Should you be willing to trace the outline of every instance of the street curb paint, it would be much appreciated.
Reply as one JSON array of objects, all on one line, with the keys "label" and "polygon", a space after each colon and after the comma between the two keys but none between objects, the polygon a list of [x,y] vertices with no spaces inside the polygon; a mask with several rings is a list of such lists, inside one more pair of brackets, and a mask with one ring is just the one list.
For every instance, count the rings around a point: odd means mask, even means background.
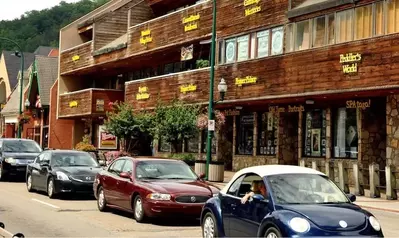
[{"label": "street curb paint", "polygon": [[56,209],[60,209],[60,207],[54,205],[40,200],[32,198],[32,202],[33,201],[46,205]]}]

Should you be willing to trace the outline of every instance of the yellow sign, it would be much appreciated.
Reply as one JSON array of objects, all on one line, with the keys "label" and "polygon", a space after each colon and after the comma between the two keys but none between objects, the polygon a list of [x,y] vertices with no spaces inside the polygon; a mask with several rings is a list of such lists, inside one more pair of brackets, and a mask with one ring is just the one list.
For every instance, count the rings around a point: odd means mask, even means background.
[{"label": "yellow sign", "polygon": [[370,99],[367,101],[358,101],[352,100],[346,101],[346,108],[359,108],[365,110],[366,108],[370,108],[371,104],[371,100]]},{"label": "yellow sign", "polygon": [[200,14],[195,14],[197,15],[191,15],[188,17],[183,18],[183,20],[182,21],[185,26],[184,27],[184,31],[186,32],[194,30],[199,28],[199,24],[198,21],[200,18]]},{"label": "yellow sign", "polygon": [[301,106],[294,106],[288,105],[288,107],[287,108],[283,107],[275,106],[270,106],[269,108],[269,112],[272,113],[276,114],[277,113],[283,113],[287,112],[291,113],[296,112],[304,112],[305,110],[304,106],[300,105]]},{"label": "yellow sign", "polygon": [[136,100],[145,100],[150,98],[150,94],[148,92],[148,87],[139,87],[138,94],[136,94]]},{"label": "yellow sign", "polygon": [[72,61],[76,61],[80,59],[80,56],[78,55],[76,55],[72,57]]},{"label": "yellow sign", "polygon": [[140,44],[145,45],[153,41],[153,39],[151,35],[151,30],[148,29],[148,30],[141,31]]},{"label": "yellow sign", "polygon": [[192,84],[184,86],[182,86],[180,88],[180,92],[185,94],[186,93],[188,92],[192,92],[197,90],[197,86]]},{"label": "yellow sign", "polygon": [[245,9],[245,16],[249,16],[259,12],[261,11],[261,6],[258,4],[262,1],[260,0],[244,0],[244,7],[249,7]]},{"label": "yellow sign", "polygon": [[245,10],[245,16],[253,15],[254,14],[261,11],[261,6],[258,6],[248,9]]},{"label": "yellow sign", "polygon": [[76,101],[71,101],[69,104],[70,108],[77,107],[78,106],[78,102]]},{"label": "yellow sign", "polygon": [[257,4],[262,0],[244,0],[244,6],[248,6],[256,4]]},{"label": "yellow sign", "polygon": [[[349,53],[345,55],[343,54],[340,55],[340,63],[343,64],[342,67],[343,72],[346,74],[350,73],[354,73],[358,72],[358,66],[357,62],[360,62],[362,58],[361,54],[359,53],[353,54],[355,53]],[[352,64],[347,64],[350,63]]]},{"label": "yellow sign", "polygon": [[240,86],[240,87],[245,84],[251,84],[256,83],[258,78],[253,76],[248,76],[244,78],[236,78],[235,81],[235,85]]}]

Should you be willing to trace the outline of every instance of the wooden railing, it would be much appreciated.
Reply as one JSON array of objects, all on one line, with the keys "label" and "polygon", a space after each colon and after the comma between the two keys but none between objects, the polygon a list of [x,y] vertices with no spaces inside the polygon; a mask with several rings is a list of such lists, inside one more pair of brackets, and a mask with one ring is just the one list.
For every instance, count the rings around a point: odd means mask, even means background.
[{"label": "wooden railing", "polygon": [[64,74],[92,65],[93,59],[92,55],[93,45],[91,41],[86,43],[85,43],[70,49],[64,51],[60,53],[60,75]]}]

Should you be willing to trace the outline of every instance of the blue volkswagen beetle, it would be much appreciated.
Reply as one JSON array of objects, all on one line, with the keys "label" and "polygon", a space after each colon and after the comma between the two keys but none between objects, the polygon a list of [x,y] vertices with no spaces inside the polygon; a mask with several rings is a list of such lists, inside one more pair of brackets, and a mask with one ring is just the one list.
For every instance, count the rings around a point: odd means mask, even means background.
[{"label": "blue volkswagen beetle", "polygon": [[[346,195],[324,174],[313,169],[296,166],[274,165],[267,165],[247,168],[237,172],[227,186],[220,191],[219,195],[208,200],[203,208],[201,216],[201,224],[203,237],[207,238],[220,237],[265,237],[269,238],[288,237],[316,237],[327,236],[332,237],[352,236],[383,237],[381,226],[374,216],[353,203],[357,198],[353,195]],[[251,193],[254,182],[263,183],[263,191]]]}]

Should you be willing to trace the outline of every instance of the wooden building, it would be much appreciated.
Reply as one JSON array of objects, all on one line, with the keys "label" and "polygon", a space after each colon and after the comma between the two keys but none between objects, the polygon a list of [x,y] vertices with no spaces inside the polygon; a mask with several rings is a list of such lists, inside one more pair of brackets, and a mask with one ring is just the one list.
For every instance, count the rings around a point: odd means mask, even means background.
[{"label": "wooden building", "polygon": [[[215,94],[217,100],[217,84],[223,77],[228,85],[225,100],[216,106],[228,113],[226,128],[216,143],[215,158],[226,161],[235,170],[254,165],[271,164],[314,165],[322,170],[329,164],[336,166],[339,160],[349,169],[354,162],[366,170],[370,164],[377,164],[381,170],[388,165],[399,170],[399,34],[399,0],[382,1],[362,0],[357,1],[303,0],[268,1],[264,0],[217,0],[217,58]],[[75,136],[81,136],[82,118],[102,118],[109,102],[122,99],[132,104],[138,109],[155,107],[157,100],[169,101],[177,97],[189,103],[207,104],[210,70],[206,63],[209,58],[212,20],[212,1],[148,0],[128,0],[124,1],[112,1],[61,30],[60,80],[58,84],[58,119],[75,119]],[[186,143],[183,150],[203,156],[204,141],[202,134],[193,142]],[[168,150],[167,146],[160,145],[161,151]],[[364,176],[365,184],[370,177]],[[381,182],[385,178],[381,172]],[[96,127],[96,121],[90,127]]]}]

